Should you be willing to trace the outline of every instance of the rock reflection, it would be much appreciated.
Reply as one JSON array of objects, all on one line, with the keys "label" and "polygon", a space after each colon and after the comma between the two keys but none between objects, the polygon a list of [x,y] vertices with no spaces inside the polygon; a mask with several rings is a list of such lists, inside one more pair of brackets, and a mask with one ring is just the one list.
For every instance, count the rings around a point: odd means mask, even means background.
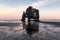
[{"label": "rock reflection", "polygon": [[30,22],[27,23],[29,24],[23,23],[23,29],[26,29],[26,33],[29,34],[31,34],[38,33],[39,29],[39,23],[34,21],[30,21]]}]

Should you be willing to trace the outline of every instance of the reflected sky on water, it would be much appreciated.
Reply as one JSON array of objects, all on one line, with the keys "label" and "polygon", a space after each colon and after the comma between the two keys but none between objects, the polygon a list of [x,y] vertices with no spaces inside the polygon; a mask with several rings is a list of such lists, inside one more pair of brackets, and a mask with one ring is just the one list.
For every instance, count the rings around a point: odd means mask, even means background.
[{"label": "reflected sky on water", "polygon": [[21,24],[18,26],[8,26],[10,27],[6,26],[0,26],[0,39],[3,40],[1,39],[6,40],[12,40],[16,39],[23,40],[29,40],[27,39],[31,40],[29,39],[34,40],[32,39],[37,40],[35,39],[40,40],[41,39],[46,40],[44,39],[48,40],[52,39],[50,40],[59,40],[60,38],[60,28],[57,26],[49,24],[41,23],[39,23],[39,32],[38,33],[34,33],[31,38],[26,32],[26,29],[23,30],[22,24]]}]

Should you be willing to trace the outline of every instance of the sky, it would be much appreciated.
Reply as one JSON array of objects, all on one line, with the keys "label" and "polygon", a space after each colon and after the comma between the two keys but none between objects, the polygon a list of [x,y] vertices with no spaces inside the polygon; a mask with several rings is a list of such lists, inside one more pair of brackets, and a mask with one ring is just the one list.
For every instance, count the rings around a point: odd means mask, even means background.
[{"label": "sky", "polygon": [[24,11],[26,10],[28,6],[32,6],[37,9],[39,10],[40,18],[43,19],[60,19],[60,0],[0,0],[0,18],[20,18],[21,19],[23,12]]}]

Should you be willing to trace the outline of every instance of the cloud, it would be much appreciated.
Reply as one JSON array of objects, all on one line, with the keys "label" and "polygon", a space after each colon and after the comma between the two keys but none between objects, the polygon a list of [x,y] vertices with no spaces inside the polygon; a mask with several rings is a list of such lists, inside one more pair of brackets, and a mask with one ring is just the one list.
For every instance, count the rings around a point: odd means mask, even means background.
[{"label": "cloud", "polygon": [[37,2],[35,2],[30,5],[34,7],[39,7],[47,5],[47,4],[56,2],[58,0],[40,0]]},{"label": "cloud", "polygon": [[[34,2],[29,5],[23,6],[14,7],[10,7],[5,5],[0,4],[0,17],[2,17],[3,17],[3,13],[5,17],[6,15],[6,18],[8,14],[9,17],[14,17],[21,18],[22,16],[23,11],[25,11],[27,7],[31,5],[31,6],[35,7],[35,8],[44,6],[48,4],[56,2],[58,0],[39,0],[38,2]],[[1,16],[1,15],[2,15],[2,16]]]},{"label": "cloud", "polygon": [[50,3],[53,3],[57,1],[55,0],[38,0],[38,2],[34,2],[29,5],[23,6],[21,6],[17,7],[19,11],[19,13],[21,13],[26,10],[27,7],[29,6],[33,6],[35,8],[44,6]]}]

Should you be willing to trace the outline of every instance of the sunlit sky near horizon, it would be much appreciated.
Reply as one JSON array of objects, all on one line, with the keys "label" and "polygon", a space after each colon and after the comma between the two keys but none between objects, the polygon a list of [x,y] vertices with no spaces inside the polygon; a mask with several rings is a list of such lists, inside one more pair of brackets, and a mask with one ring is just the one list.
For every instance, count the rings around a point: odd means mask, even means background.
[{"label": "sunlit sky near horizon", "polygon": [[41,20],[42,19],[60,19],[60,0],[0,0],[0,18],[21,18],[22,16],[23,10],[24,12],[29,5],[30,7],[30,5],[39,10]]}]

